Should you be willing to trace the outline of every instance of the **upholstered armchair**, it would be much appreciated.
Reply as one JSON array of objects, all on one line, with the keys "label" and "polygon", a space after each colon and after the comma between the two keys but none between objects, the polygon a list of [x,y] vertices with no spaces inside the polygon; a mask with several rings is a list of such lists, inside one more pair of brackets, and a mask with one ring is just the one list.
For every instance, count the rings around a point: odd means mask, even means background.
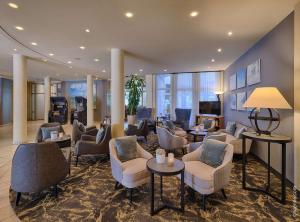
[{"label": "upholstered armchair", "polygon": [[57,195],[57,184],[63,180],[70,172],[70,160],[71,162],[70,148],[66,148],[60,149],[56,143],[52,142],[47,142],[43,143],[39,143],[23,144],[19,145],[15,153],[12,161],[11,178],[11,188],[17,193],[16,204],[17,206],[21,197],[21,193],[37,193],[54,186],[56,195]]},{"label": "upholstered armchair", "polygon": [[137,143],[138,158],[124,162],[120,161],[117,155],[116,148],[115,139],[111,139],[110,143],[109,141],[110,159],[111,167],[113,176],[116,181],[116,188],[120,184],[129,189],[130,191],[130,202],[132,202],[132,192],[133,188],[140,186],[149,182],[150,178],[150,174],[146,166],[147,161],[153,157],[150,153],[145,150]]},{"label": "upholstered armchair", "polygon": [[233,152],[233,147],[231,144],[227,144],[223,161],[221,165],[215,168],[208,165],[200,161],[200,157],[202,153],[203,149],[203,145],[194,151],[183,156],[182,159],[185,164],[185,182],[189,187],[198,192],[202,195],[202,206],[205,211],[205,205],[206,197],[210,194],[221,191],[225,199],[226,197],[224,188],[229,184],[230,175],[231,175]]},{"label": "upholstered armchair", "polygon": [[109,156],[109,142],[111,138],[111,128],[108,124],[107,126],[104,126],[104,135],[102,139],[97,144],[96,137],[94,136],[86,135],[82,135],[81,140],[77,141],[75,148],[74,154],[76,157],[76,165],[77,167],[79,157],[83,155],[105,155]]},{"label": "upholstered armchair", "polygon": [[147,123],[149,130],[154,130],[152,131],[156,132],[156,123],[154,119],[152,117],[152,110],[153,110],[152,108],[142,107],[138,107],[137,110],[136,117],[138,121],[147,120]]},{"label": "upholstered armchair", "polygon": [[187,136],[187,132],[183,129],[175,125],[174,124],[172,121],[168,120],[164,121],[163,122],[163,126],[166,128],[175,135],[182,137],[186,137]]},{"label": "upholstered armchair", "polygon": [[59,132],[63,132],[65,135],[65,132],[63,128],[59,122],[54,122],[52,123],[45,123],[40,126],[37,133],[36,138],[36,142],[41,142],[45,141],[43,139],[42,128],[52,127],[56,127],[59,126]]},{"label": "upholstered armchair", "polygon": [[84,125],[76,120],[74,120],[73,123],[72,135],[72,139],[75,145],[77,141],[81,139],[82,135],[87,135],[96,136],[98,132],[98,128],[97,130],[96,126],[84,127]]},{"label": "upholstered armchair", "polygon": [[191,109],[185,109],[179,108],[175,108],[176,121],[175,119],[174,123],[184,130],[188,130],[190,125],[189,125],[191,113]]},{"label": "upholstered armchair", "polygon": [[139,137],[142,136],[144,137],[147,142],[147,137],[149,133],[148,121],[146,120],[142,120],[141,124],[138,126],[132,125],[128,125],[128,129],[125,132],[126,135],[129,136],[135,135]]},{"label": "upholstered armchair", "polygon": [[172,134],[169,130],[163,127],[157,127],[158,140],[160,147],[164,149],[168,152],[174,152],[176,148],[177,149],[182,149],[183,153],[184,153],[184,149],[187,144],[187,139],[183,137]]}]

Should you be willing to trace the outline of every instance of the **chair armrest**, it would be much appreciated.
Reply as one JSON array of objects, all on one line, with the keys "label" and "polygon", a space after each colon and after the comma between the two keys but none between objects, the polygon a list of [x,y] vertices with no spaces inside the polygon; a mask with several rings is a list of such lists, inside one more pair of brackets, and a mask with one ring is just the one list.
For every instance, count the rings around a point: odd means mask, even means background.
[{"label": "chair armrest", "polygon": [[82,135],[81,138],[81,140],[86,141],[94,141],[95,143],[96,139],[96,136],[86,135]]},{"label": "chair armrest", "polygon": [[214,181],[214,191],[217,191],[221,189],[228,184],[229,184],[229,181],[232,167],[232,163],[231,161],[227,161],[221,165],[215,169],[214,169],[213,173]]},{"label": "chair armrest", "polygon": [[112,170],[112,174],[115,179],[116,180],[121,183],[122,182],[123,174],[123,166],[121,162],[118,158],[114,147],[114,139],[113,139],[109,141],[110,157],[110,161]]},{"label": "chair armrest", "polygon": [[133,125],[128,125],[128,127],[126,131],[125,129],[125,134],[128,136],[137,135],[138,134],[138,130],[137,126]]},{"label": "chair armrest", "polygon": [[194,142],[196,143],[191,143],[187,145],[187,149],[188,153],[190,153],[194,151],[199,148],[202,144],[202,142]]},{"label": "chair armrest", "polygon": [[137,145],[137,149],[139,156],[146,159],[150,159],[153,158],[152,154],[151,154],[144,149],[138,144]]},{"label": "chair armrest", "polygon": [[89,126],[84,129],[87,131],[88,131],[92,129],[95,129],[96,128],[95,124],[94,126]]},{"label": "chair armrest", "polygon": [[183,156],[182,159],[183,162],[194,161],[198,161],[200,156],[201,156],[202,150],[202,146],[199,147],[199,148],[194,151]]},{"label": "chair armrest", "polygon": [[92,128],[88,130],[87,129],[85,133],[82,134],[84,134],[94,136],[96,136],[98,132],[98,129],[96,128]]},{"label": "chair armrest", "polygon": [[178,136],[174,135],[172,135],[173,137],[171,141],[170,147],[171,146],[173,148],[179,148],[183,147],[187,144],[187,140],[183,137]]},{"label": "chair armrest", "polygon": [[76,155],[93,154],[100,153],[98,152],[97,152],[99,148],[99,144],[95,144],[97,143],[90,141],[86,141],[80,140],[76,142],[74,153]]}]

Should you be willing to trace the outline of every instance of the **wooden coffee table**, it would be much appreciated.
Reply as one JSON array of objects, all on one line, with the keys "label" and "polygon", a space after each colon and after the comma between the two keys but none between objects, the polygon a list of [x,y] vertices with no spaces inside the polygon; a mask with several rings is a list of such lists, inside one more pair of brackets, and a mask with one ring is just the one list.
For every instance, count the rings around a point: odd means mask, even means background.
[{"label": "wooden coffee table", "polygon": [[44,141],[49,142],[53,142],[57,143],[57,145],[61,148],[67,147],[71,147],[71,136],[69,135],[64,135],[63,137],[59,137],[55,139],[50,140],[52,139],[50,138],[49,138]]},{"label": "wooden coffee table", "polygon": [[198,131],[192,130],[194,131],[190,131],[189,134],[193,136],[193,141],[196,142],[197,142],[197,138],[200,138],[200,141],[204,141],[203,140],[207,134],[209,132],[205,131]]},{"label": "wooden coffee table", "polygon": [[[165,163],[161,164],[160,164],[156,162],[156,158],[152,158],[147,161],[147,169],[150,171],[151,175],[151,205],[150,214],[153,215],[157,213],[166,208],[176,210],[183,212],[184,212],[184,174],[185,166],[183,162],[179,160],[175,159],[174,158],[174,162],[172,165],[168,165],[167,161],[167,159]],[[181,193],[180,208],[170,205],[165,202],[163,198],[163,176],[170,176],[179,175],[177,174],[181,174]],[[163,205],[155,209],[154,202],[154,174],[159,175],[160,177],[160,196],[161,200],[163,203]]]}]

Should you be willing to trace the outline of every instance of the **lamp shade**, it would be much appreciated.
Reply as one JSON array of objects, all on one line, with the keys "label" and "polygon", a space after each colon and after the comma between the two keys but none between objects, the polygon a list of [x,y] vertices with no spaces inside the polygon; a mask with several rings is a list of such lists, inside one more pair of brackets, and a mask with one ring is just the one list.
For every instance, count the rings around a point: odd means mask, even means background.
[{"label": "lamp shade", "polygon": [[243,107],[248,108],[265,108],[286,109],[292,109],[292,108],[280,92],[276,87],[259,87],[261,88],[256,88],[249,97],[244,104]]}]

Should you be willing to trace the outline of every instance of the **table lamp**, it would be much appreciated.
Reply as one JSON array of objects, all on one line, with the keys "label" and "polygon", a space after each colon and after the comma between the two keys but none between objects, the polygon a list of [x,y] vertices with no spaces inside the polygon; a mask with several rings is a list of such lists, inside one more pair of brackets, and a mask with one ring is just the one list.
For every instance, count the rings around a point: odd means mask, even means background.
[{"label": "table lamp", "polygon": [[[292,108],[280,92],[276,87],[261,87],[255,89],[246,101],[242,107],[249,108],[254,108],[250,113],[249,117],[248,117],[250,121],[252,126],[255,130],[258,135],[264,134],[269,135],[275,130],[277,129],[280,124],[280,117],[279,113],[276,109],[292,109]],[[261,129],[258,124],[258,121],[264,121],[269,123],[266,129]],[[269,116],[260,116],[261,109],[267,109]],[[276,124],[273,126],[274,121]]]},{"label": "table lamp", "polygon": [[220,90],[214,92],[217,96],[219,102],[220,100],[220,94],[221,96],[224,92]]}]

